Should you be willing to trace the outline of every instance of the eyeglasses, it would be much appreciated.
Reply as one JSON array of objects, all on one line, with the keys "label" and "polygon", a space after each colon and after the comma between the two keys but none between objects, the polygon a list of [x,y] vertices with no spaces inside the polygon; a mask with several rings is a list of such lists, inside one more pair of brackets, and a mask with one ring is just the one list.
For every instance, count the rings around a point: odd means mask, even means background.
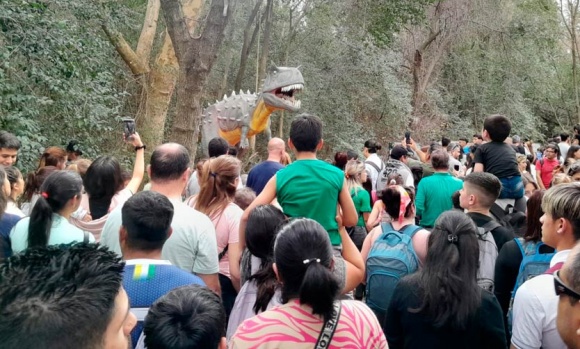
[{"label": "eyeglasses", "polygon": [[554,281],[555,292],[557,296],[564,294],[576,300],[576,301],[580,301],[580,294],[576,292],[566,285],[563,282],[559,276],[559,271],[557,271],[553,273]]}]

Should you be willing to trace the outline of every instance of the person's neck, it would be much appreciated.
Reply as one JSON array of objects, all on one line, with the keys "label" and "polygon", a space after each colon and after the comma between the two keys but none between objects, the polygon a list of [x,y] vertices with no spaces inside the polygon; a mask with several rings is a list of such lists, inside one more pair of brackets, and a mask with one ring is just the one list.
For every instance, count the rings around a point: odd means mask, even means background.
[{"label": "person's neck", "polygon": [[401,223],[400,224],[398,218],[392,220],[391,225],[397,230],[401,229],[403,227],[411,224],[415,224],[415,216],[411,216],[413,217],[405,217]]},{"label": "person's neck", "polygon": [[471,207],[467,209],[468,214],[469,213],[477,213],[491,217],[490,210],[488,209],[483,208],[479,207]]},{"label": "person's neck", "polygon": [[158,183],[152,181],[150,190],[161,194],[165,196],[170,199],[181,199],[184,187],[182,183],[174,181],[170,181],[165,183]]},{"label": "person's neck", "polygon": [[317,153],[315,152],[297,152],[295,153],[296,157],[296,160],[317,159]]},{"label": "person's neck", "polygon": [[435,169],[434,172],[437,173],[449,173],[449,170],[447,169]]},{"label": "person's neck", "polygon": [[281,161],[281,157],[274,155],[269,155],[267,159],[267,161],[276,162],[280,163]]},{"label": "person's neck", "polygon": [[162,260],[162,250],[146,251],[142,251],[127,249],[123,249],[122,252],[123,258],[124,260],[141,259],[145,259]]},{"label": "person's neck", "polygon": [[65,208],[66,209],[64,209],[60,211],[55,213],[63,217],[68,220],[70,220],[73,211],[69,210]]}]

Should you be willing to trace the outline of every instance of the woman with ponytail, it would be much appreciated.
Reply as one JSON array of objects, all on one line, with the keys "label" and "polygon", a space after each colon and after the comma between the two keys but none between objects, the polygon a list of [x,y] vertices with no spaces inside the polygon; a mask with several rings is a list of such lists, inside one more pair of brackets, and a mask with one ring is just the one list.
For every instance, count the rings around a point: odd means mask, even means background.
[{"label": "woman with ponytail", "polygon": [[26,179],[24,192],[20,198],[21,204],[21,209],[25,216],[29,216],[33,207],[40,196],[40,188],[47,177],[54,172],[60,170],[54,166],[46,166],[40,168],[33,172],[29,172]]},{"label": "woman with ponytail", "polygon": [[56,171],[47,177],[40,189],[40,195],[33,208],[30,216],[19,221],[10,233],[13,252],[18,253],[30,247],[64,244],[75,242],[94,242],[95,240],[92,235],[77,228],[68,222],[72,213],[78,209],[81,200],[82,180],[77,173],[70,171]]},{"label": "woman with ponytail", "polygon": [[[281,298],[283,305],[267,311],[245,321],[239,326],[230,343],[230,348],[239,349],[263,347],[285,349],[289,348],[293,349],[318,347],[318,339],[324,329],[334,327],[333,334],[328,333],[330,338],[325,348],[388,348],[387,342],[378,322],[372,311],[362,302],[349,300],[339,301],[340,288],[339,281],[332,271],[334,267],[333,249],[328,234],[320,224],[310,219],[295,219],[279,231],[274,247],[274,263],[273,268],[281,285]],[[343,227],[339,229],[342,237],[349,237]],[[350,239],[342,239],[348,243],[354,245]]]},{"label": "woman with ponytail", "polygon": [[240,324],[245,320],[274,307],[281,304],[280,288],[273,269],[274,256],[273,245],[279,229],[286,221],[286,217],[279,209],[272,205],[261,205],[252,210],[248,218],[245,237],[247,249],[251,255],[251,275],[246,283],[242,287],[237,297],[229,319],[227,330],[227,339],[229,340]]},{"label": "woman with ponytail", "polygon": [[456,348],[486,349],[491,348],[507,348],[502,309],[493,294],[479,287],[477,283],[477,273],[479,261],[479,250],[476,226],[470,217],[460,211],[445,211],[436,221],[429,239],[427,256],[423,267],[416,273],[402,279],[396,286],[387,314],[385,333],[391,348],[431,348],[435,349]]},{"label": "woman with ponytail", "polygon": [[209,160],[203,164],[200,183],[200,193],[187,202],[193,207],[208,216],[215,227],[219,262],[219,277],[223,302],[228,317],[234,304],[237,293],[240,288],[240,266],[241,252],[239,244],[239,225],[243,211],[234,202],[236,190],[239,182],[241,163],[239,159],[228,155],[224,155]]}]

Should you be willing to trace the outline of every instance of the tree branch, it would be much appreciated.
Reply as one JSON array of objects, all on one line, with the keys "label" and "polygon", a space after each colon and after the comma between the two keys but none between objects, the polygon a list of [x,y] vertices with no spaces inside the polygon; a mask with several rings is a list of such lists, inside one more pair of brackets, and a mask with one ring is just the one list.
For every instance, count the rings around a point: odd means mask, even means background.
[{"label": "tree branch", "polygon": [[161,0],[161,7],[162,7],[168,32],[174,47],[174,48],[178,61],[182,62],[185,54],[187,46],[193,38],[188,29],[186,18],[184,14],[179,0]]},{"label": "tree branch", "polygon": [[143,25],[142,29],[137,46],[136,51],[137,56],[139,57],[144,64],[149,65],[150,58],[153,44],[155,36],[157,26],[160,7],[160,0],[148,0],[147,8]]},{"label": "tree branch", "polygon": [[125,62],[129,67],[133,74],[137,76],[142,75],[149,72],[149,68],[148,65],[144,64],[136,53],[132,49],[126,41],[122,35],[122,34],[110,28],[103,22],[102,28],[106,34],[110,41],[114,46],[116,50]]}]

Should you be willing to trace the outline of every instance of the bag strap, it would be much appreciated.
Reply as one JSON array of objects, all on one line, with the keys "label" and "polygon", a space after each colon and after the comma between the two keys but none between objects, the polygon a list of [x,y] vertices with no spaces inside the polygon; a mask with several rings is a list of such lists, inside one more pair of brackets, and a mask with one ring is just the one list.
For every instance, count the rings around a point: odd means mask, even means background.
[{"label": "bag strap", "polygon": [[499,223],[494,220],[491,220],[483,225],[482,228],[483,228],[485,232],[490,232],[495,229],[502,226]]},{"label": "bag strap", "polygon": [[88,243],[89,241],[89,233],[87,231],[83,231],[83,243]]},{"label": "bag strap", "polygon": [[558,262],[560,263],[557,263],[553,266],[547,270],[546,271],[544,274],[552,275],[554,272],[558,271],[562,268],[564,263],[562,262]]},{"label": "bag strap", "polygon": [[490,209],[491,213],[499,219],[501,220],[502,219],[506,216],[506,212],[496,203],[494,203]]},{"label": "bag strap", "polygon": [[417,226],[413,224],[409,224],[411,225],[404,226],[400,231],[401,233],[410,237],[411,238],[413,238],[416,233],[423,228],[419,227],[421,226]]},{"label": "bag strap", "polygon": [[523,238],[514,238],[515,241],[517,246],[518,246],[520,251],[522,255],[522,257],[525,257],[525,252],[523,248],[522,242]]},{"label": "bag strap", "polygon": [[333,311],[331,317],[326,320],[323,325],[322,330],[320,334],[314,347],[316,349],[325,349],[329,348],[338,324],[341,312],[341,301],[335,301],[333,307]]},{"label": "bag strap", "polygon": [[379,168],[374,162],[370,161],[365,161],[365,164],[369,164],[370,165],[375,169],[376,169],[379,174],[381,172],[381,168]]},{"label": "bag strap", "polygon": [[218,262],[224,257],[228,250],[229,244],[227,244],[224,249],[223,249],[221,253],[219,253],[218,258]]}]

